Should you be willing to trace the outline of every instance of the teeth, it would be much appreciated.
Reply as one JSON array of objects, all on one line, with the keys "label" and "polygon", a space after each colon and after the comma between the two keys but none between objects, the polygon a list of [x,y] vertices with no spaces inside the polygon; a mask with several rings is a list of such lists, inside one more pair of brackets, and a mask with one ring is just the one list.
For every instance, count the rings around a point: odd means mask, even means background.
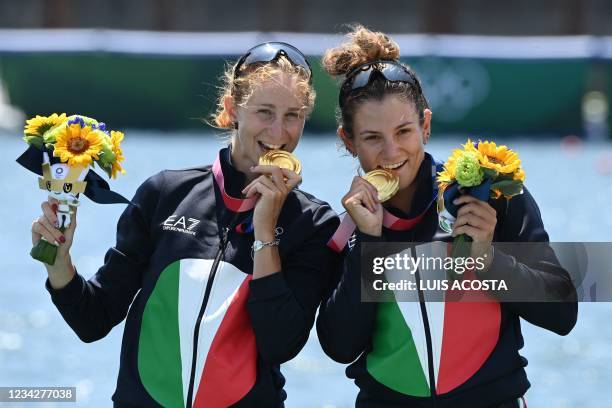
[{"label": "teeth", "polygon": [[284,145],[278,145],[268,144],[264,142],[260,141],[260,142],[265,148],[273,150],[279,149]]},{"label": "teeth", "polygon": [[384,169],[392,170],[398,168],[403,165],[406,161],[402,161],[402,162],[396,163],[394,164],[382,165],[380,166]]}]

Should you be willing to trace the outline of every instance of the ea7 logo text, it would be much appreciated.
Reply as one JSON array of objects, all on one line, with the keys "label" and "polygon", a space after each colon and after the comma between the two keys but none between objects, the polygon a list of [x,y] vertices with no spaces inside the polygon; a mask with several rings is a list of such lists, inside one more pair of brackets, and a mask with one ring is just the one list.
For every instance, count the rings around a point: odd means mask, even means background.
[{"label": "ea7 logo text", "polygon": [[163,224],[163,230],[175,231],[184,233],[195,236],[196,234],[195,228],[201,221],[193,218],[187,218],[184,216],[172,215],[166,219]]}]

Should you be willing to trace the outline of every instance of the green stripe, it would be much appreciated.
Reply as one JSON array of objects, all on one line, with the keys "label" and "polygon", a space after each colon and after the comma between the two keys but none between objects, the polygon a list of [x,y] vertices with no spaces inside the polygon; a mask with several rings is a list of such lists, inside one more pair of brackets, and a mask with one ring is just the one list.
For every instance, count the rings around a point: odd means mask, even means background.
[{"label": "green stripe", "polygon": [[164,269],[146,305],[142,318],[142,323],[139,342],[138,361],[138,368],[143,385],[152,397],[160,404],[165,407],[175,407],[184,406],[178,317],[178,302],[180,261],[176,261]]},{"label": "green stripe", "polygon": [[407,395],[422,397],[430,397],[430,389],[423,369],[421,365],[411,332],[405,321],[397,303],[393,302],[379,303],[376,324],[372,341],[373,350],[367,355],[367,370],[376,380],[389,388]]}]

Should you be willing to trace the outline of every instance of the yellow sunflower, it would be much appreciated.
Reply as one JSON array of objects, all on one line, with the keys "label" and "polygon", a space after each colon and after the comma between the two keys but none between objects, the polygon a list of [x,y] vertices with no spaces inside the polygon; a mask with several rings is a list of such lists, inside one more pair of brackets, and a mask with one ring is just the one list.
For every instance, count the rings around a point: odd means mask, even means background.
[{"label": "yellow sunflower", "polygon": [[94,159],[98,160],[98,155],[102,148],[102,138],[98,130],[93,130],[89,125],[82,128],[78,123],[63,127],[65,128],[57,135],[54,150],[54,156],[59,157],[62,162],[67,162],[69,166],[82,167],[86,167],[90,165]]},{"label": "yellow sunflower", "polygon": [[513,180],[518,180],[522,182],[526,181],[525,180],[525,173],[523,169],[521,168],[520,168],[514,173],[513,178]]},{"label": "yellow sunflower", "polygon": [[440,183],[447,185],[453,181],[454,179],[454,172],[447,170],[446,165],[444,169],[444,170],[440,172],[437,173],[437,182]]},{"label": "yellow sunflower", "polygon": [[24,132],[27,135],[37,136],[42,137],[44,133],[56,126],[56,125],[64,123],[68,120],[65,113],[59,115],[55,113],[47,117],[42,116],[38,115],[35,117],[26,121]]},{"label": "yellow sunflower", "polygon": [[479,154],[479,150],[475,147],[473,142],[468,138],[465,144],[463,145],[462,145],[465,151],[468,152],[473,152]]},{"label": "yellow sunflower", "polygon": [[483,142],[479,142],[477,150],[481,153],[481,164],[482,166],[496,171],[503,174],[509,174],[513,173],[519,169],[521,164],[517,153],[511,150],[506,145],[498,146],[493,142],[485,141]]},{"label": "yellow sunflower", "polygon": [[444,183],[448,184],[452,183],[455,179],[456,173],[456,160],[460,155],[462,151],[458,149],[454,149],[452,154],[447,160],[444,164],[442,171],[437,173],[437,181],[440,183]]},{"label": "yellow sunflower", "polygon": [[111,175],[112,178],[116,178],[118,172],[125,175],[125,171],[120,164],[124,159],[123,153],[120,144],[124,137],[123,133],[119,131],[111,131],[111,145],[112,151],[115,156],[115,159],[112,164]]}]

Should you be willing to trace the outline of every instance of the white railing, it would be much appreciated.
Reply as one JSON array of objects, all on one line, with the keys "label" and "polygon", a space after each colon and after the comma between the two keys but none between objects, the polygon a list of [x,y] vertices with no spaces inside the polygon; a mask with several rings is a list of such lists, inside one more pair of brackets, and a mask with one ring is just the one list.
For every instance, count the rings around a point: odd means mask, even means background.
[{"label": "white railing", "polygon": [[[0,53],[23,52],[102,52],[151,55],[192,56],[240,55],[249,47],[261,42],[274,40],[290,42],[308,55],[321,55],[325,49],[339,44],[343,39],[341,34],[328,34],[273,32],[268,33],[256,32],[165,32],[92,29],[56,29],[50,30],[0,29]],[[402,57],[429,56],[507,59],[552,59],[595,58],[612,59],[612,37],[580,36],[525,36],[521,37],[456,35],[392,34],[392,38],[400,44]]]}]

